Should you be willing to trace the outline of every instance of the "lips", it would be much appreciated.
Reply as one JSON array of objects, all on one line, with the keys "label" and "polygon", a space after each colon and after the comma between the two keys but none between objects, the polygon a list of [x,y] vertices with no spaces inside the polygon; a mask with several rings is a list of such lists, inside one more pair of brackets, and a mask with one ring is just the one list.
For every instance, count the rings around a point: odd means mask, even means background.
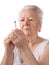
[{"label": "lips", "polygon": [[23,29],[25,30],[29,30],[29,26],[24,26]]}]

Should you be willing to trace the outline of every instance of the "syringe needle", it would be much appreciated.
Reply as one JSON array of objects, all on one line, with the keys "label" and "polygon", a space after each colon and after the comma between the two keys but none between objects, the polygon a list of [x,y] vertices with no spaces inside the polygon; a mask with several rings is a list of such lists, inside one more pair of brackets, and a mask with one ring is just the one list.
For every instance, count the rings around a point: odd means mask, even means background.
[{"label": "syringe needle", "polygon": [[15,27],[16,30],[16,21],[14,21]]}]

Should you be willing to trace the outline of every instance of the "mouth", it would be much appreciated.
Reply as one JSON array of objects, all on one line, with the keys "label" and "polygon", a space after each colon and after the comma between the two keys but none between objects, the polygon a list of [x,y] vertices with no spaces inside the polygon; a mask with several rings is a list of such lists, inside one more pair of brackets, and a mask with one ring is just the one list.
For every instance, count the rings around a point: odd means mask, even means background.
[{"label": "mouth", "polygon": [[27,30],[25,31],[31,30],[29,28],[25,28],[22,30]]},{"label": "mouth", "polygon": [[29,26],[24,26],[23,29],[25,30],[29,30]]},{"label": "mouth", "polygon": [[24,32],[29,32],[31,30],[27,28],[22,30],[24,30]]}]

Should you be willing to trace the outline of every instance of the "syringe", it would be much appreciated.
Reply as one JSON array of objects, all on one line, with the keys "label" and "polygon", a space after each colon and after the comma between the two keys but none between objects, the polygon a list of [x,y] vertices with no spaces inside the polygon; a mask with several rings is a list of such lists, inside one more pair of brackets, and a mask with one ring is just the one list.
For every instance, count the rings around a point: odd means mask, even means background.
[{"label": "syringe", "polygon": [[16,30],[16,25],[17,27],[16,22],[16,21],[14,21],[15,28]]}]

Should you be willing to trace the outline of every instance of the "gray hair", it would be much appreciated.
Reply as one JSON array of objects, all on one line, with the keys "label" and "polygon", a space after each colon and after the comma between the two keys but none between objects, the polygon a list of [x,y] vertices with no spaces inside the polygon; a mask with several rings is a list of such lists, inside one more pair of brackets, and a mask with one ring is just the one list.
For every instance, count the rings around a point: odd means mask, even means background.
[{"label": "gray hair", "polygon": [[36,11],[38,16],[40,19],[41,20],[42,20],[43,12],[38,6],[34,5],[28,5],[24,6],[24,8],[20,11],[27,9],[31,9]]}]

